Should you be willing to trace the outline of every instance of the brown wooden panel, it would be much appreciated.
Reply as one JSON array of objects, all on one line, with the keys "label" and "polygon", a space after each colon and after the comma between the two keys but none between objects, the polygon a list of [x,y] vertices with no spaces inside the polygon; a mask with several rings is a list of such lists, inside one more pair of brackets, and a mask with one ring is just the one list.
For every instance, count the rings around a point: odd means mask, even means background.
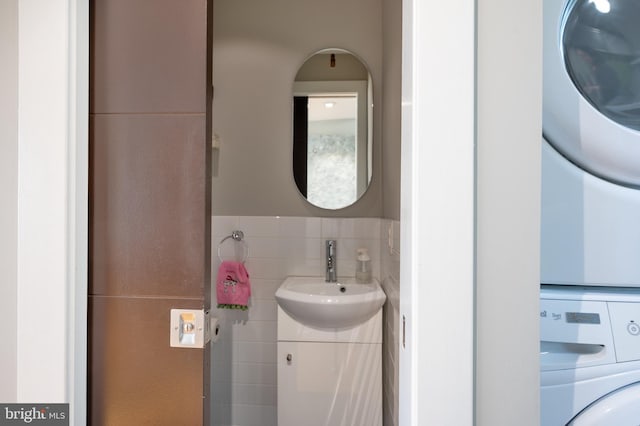
[{"label": "brown wooden panel", "polygon": [[90,107],[92,113],[153,112],[205,112],[206,106],[207,2],[202,0],[93,0],[91,7],[91,24],[92,40],[91,44],[92,92]]},{"label": "brown wooden panel", "polygon": [[89,420],[92,425],[201,425],[209,423],[209,347],[202,349],[170,348],[169,343],[170,308],[200,309],[209,307],[210,280],[211,159],[207,141],[211,136],[211,56],[212,0],[91,0],[90,150],[89,393]]},{"label": "brown wooden panel", "polygon": [[90,168],[92,194],[91,231],[91,268],[90,295],[155,295],[203,298],[209,279],[209,234],[210,209],[208,205],[205,129],[205,115],[96,115],[91,118]]},{"label": "brown wooden panel", "polygon": [[91,363],[89,374],[91,392],[89,396],[90,420],[92,426],[191,425],[201,425],[203,417],[203,397],[205,385],[203,371],[205,349],[173,348],[169,346],[170,308],[202,308],[202,300],[101,297],[89,297],[89,315],[92,332],[89,347]]}]

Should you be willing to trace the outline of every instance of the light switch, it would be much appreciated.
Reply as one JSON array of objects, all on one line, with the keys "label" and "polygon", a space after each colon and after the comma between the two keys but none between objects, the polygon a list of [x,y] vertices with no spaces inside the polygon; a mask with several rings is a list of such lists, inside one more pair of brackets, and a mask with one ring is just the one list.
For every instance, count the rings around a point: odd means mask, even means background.
[{"label": "light switch", "polygon": [[209,312],[202,310],[171,309],[170,332],[170,347],[203,348],[210,340],[210,329]]}]

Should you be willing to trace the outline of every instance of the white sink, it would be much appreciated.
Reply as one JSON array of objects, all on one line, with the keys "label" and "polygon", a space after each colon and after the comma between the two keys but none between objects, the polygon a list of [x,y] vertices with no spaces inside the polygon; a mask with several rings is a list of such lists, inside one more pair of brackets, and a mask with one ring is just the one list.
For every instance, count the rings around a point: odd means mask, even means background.
[{"label": "white sink", "polygon": [[377,281],[367,284],[357,284],[354,279],[341,280],[337,283],[328,283],[321,277],[297,277],[287,278],[275,293],[276,300],[281,308],[294,319],[307,326],[321,328],[341,328],[352,327],[363,323],[376,314],[386,300],[386,296]]}]

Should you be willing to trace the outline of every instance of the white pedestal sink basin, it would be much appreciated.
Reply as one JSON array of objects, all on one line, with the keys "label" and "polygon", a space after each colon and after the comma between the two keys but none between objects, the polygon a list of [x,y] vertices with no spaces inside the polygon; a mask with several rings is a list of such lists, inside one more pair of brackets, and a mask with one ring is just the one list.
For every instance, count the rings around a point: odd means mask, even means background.
[{"label": "white pedestal sink basin", "polygon": [[275,294],[278,304],[286,313],[299,322],[310,327],[323,328],[343,328],[356,326],[365,322],[378,312],[386,300],[386,296],[377,281],[367,284],[357,284],[354,279],[341,280],[337,283],[326,283],[323,277],[288,277],[278,289]]}]

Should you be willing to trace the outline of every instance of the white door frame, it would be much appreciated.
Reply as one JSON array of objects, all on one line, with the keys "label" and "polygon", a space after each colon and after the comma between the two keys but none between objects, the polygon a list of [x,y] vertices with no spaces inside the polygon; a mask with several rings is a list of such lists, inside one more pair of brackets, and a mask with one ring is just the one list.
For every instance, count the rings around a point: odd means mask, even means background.
[{"label": "white door frame", "polygon": [[71,424],[86,424],[87,336],[88,162],[88,92],[89,0],[18,0],[18,202],[17,329],[17,402],[70,402]]},{"label": "white door frame", "polygon": [[473,425],[474,389],[474,240],[475,120],[475,0],[451,2],[435,2],[420,0],[404,0],[403,5],[402,158],[400,317],[400,425],[414,426],[427,425]]},{"label": "white door frame", "polygon": [[504,0],[465,0],[451,3],[427,0],[403,0],[402,166],[400,330],[400,343],[400,425],[539,425],[538,321],[539,269],[541,91],[542,79],[542,2],[512,2]]}]

